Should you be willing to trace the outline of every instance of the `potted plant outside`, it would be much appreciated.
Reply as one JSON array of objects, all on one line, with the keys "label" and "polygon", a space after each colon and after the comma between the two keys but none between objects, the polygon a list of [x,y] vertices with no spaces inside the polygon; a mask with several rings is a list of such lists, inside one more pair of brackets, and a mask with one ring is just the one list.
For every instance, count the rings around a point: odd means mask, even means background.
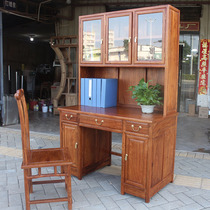
[{"label": "potted plant outside", "polygon": [[140,105],[143,113],[153,113],[155,105],[161,105],[162,103],[163,98],[161,96],[161,85],[159,84],[153,85],[149,85],[150,80],[147,82],[146,83],[144,79],[141,79],[139,83],[137,85],[128,87],[131,92],[132,90],[132,98],[134,98],[138,105]]}]

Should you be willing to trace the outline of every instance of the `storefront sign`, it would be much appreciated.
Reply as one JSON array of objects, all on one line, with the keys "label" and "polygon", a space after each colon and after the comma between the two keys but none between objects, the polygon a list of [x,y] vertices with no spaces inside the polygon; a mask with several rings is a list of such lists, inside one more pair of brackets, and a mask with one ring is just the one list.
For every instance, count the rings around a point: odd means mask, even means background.
[{"label": "storefront sign", "polygon": [[4,8],[8,10],[16,10],[16,0],[4,0]]},{"label": "storefront sign", "polygon": [[199,31],[199,22],[181,22],[180,25],[180,31]]},{"label": "storefront sign", "polygon": [[200,49],[200,58],[199,75],[199,85],[198,94],[201,95],[205,95],[207,94],[208,82],[208,77],[209,59],[209,44],[208,40],[204,39],[201,40]]}]

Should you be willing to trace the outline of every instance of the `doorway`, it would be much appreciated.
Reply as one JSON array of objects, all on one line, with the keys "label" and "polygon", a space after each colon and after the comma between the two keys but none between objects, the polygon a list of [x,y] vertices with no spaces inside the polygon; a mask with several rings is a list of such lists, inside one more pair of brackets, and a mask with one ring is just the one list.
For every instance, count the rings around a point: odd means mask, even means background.
[{"label": "doorway", "polygon": [[179,69],[178,100],[178,111],[181,112],[188,112],[189,103],[190,104],[196,104],[197,90],[198,65],[199,51],[199,34],[195,33],[181,33],[180,35],[179,64]]}]

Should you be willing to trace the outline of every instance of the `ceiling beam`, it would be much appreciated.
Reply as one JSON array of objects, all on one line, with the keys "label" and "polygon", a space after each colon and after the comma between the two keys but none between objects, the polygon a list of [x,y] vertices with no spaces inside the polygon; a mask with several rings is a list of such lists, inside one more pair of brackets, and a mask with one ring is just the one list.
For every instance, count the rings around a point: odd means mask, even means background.
[{"label": "ceiling beam", "polygon": [[145,1],[127,2],[111,2],[107,1],[93,2],[89,1],[88,3],[82,3],[82,1],[78,1],[72,2],[72,5],[77,6],[100,6],[106,4],[104,5],[116,6],[120,6],[137,5],[147,5],[156,4],[154,5],[165,4],[182,5],[197,5],[206,4],[210,4],[210,1],[177,1],[172,0],[174,1]]}]

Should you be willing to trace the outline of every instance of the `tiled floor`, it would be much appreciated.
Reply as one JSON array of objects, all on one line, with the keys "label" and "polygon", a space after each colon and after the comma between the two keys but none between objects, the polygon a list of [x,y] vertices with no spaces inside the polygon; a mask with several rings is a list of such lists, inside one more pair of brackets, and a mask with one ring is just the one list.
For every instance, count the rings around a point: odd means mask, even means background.
[{"label": "tiled floor", "polygon": [[[150,209],[155,210],[166,209],[185,209],[189,210],[198,209],[210,209],[210,154],[206,153],[201,153],[176,150],[175,175],[174,183],[169,184],[152,197],[150,203],[145,203],[143,199],[132,196],[127,194],[123,195],[120,194],[120,166],[121,162],[120,157],[113,156],[112,161],[112,166],[97,171],[86,176],[80,181],[76,177],[72,177],[73,210],[99,210],[108,209],[113,210],[123,209],[127,210],[132,209],[141,210]],[[0,127],[0,209],[5,210],[15,210],[24,209],[25,203],[24,196],[23,173],[20,167],[21,163],[21,143],[20,130],[17,130]],[[36,132],[31,132],[31,144],[32,148],[59,147],[59,135],[47,134],[44,135]],[[54,185],[47,185],[35,186],[32,198],[46,197],[50,194],[52,196],[59,197],[65,195],[65,190],[63,184],[56,184]],[[60,210],[67,209],[67,205],[64,201],[63,203],[57,203],[33,205],[31,209],[40,210]],[[120,150],[120,142],[113,142],[112,149]]]}]

